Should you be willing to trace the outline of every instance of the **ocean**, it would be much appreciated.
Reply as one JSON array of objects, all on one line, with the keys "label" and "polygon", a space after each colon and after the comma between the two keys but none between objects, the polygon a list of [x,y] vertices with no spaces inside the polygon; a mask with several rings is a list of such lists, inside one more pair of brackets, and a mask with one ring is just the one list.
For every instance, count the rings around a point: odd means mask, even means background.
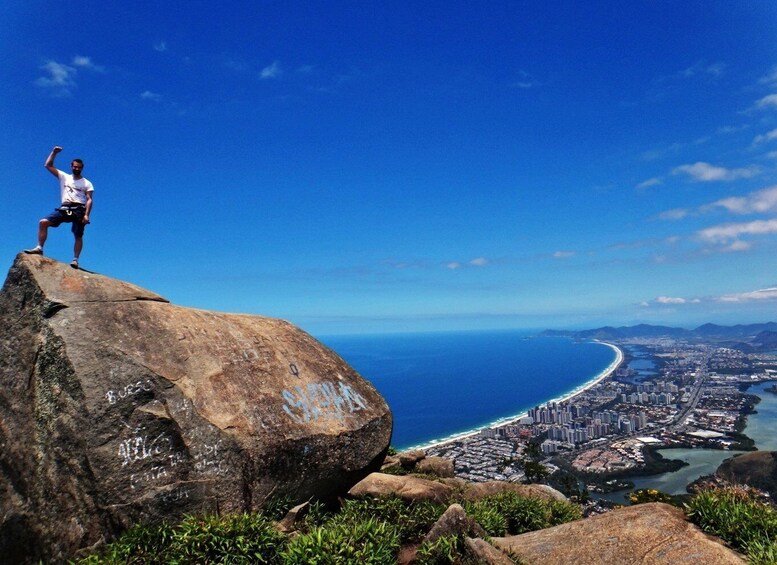
[{"label": "ocean", "polygon": [[520,331],[491,331],[485,332],[429,333],[321,337],[321,341],[334,350],[377,388],[391,407],[394,417],[393,446],[400,450],[428,444],[478,429],[524,413],[530,408],[565,396],[600,375],[615,360],[615,352],[608,346],[594,342],[578,343],[566,338],[533,337]]}]

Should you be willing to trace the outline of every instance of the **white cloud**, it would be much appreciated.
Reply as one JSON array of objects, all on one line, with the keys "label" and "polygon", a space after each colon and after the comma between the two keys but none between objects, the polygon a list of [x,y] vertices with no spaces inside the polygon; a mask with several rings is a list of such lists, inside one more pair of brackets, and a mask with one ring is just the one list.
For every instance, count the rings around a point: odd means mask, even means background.
[{"label": "white cloud", "polygon": [[281,67],[279,61],[274,61],[272,64],[262,69],[260,73],[260,79],[269,79],[278,78],[282,73]]},{"label": "white cloud", "polygon": [[727,66],[721,62],[709,64],[703,61],[700,61],[680,73],[682,77],[689,78],[694,77],[694,76],[707,74],[717,78],[723,75]]},{"label": "white cloud", "polygon": [[155,93],[151,91],[146,90],[140,94],[140,97],[145,100],[159,101],[161,99],[161,95],[157,93]]},{"label": "white cloud", "polygon": [[70,96],[73,89],[77,87],[75,79],[79,69],[84,69],[97,72],[104,72],[104,68],[93,63],[90,57],[78,55],[73,57],[70,65],[50,60],[39,68],[44,71],[44,76],[37,78],[34,83],[38,86],[42,88],[48,89],[53,96]]},{"label": "white cloud", "polygon": [[771,69],[771,71],[759,80],[759,83],[764,84],[777,84],[777,65]]},{"label": "white cloud", "polygon": [[752,248],[752,243],[743,241],[737,240],[728,245],[721,248],[721,251],[730,253],[733,252],[737,252],[746,251]]},{"label": "white cloud", "polygon": [[744,235],[764,235],[777,233],[777,219],[760,220],[749,222],[724,224],[703,229],[698,231],[697,234],[701,239],[712,243],[726,243],[735,241]]},{"label": "white cloud", "polygon": [[658,215],[659,219],[666,220],[678,220],[683,219],[689,215],[690,211],[686,209],[678,208],[663,212]]},{"label": "white cloud", "polygon": [[657,177],[653,177],[644,181],[640,183],[635,187],[638,189],[645,189],[650,187],[664,184],[662,179]]},{"label": "white cloud", "polygon": [[671,304],[676,305],[680,304],[684,304],[688,301],[684,298],[676,297],[660,296],[655,299],[655,302],[661,304]]},{"label": "white cloud", "polygon": [[530,89],[540,85],[540,83],[529,73],[522,70],[518,72],[519,77],[513,84],[513,86],[518,88],[525,89]]},{"label": "white cloud", "polygon": [[36,79],[35,84],[43,88],[50,89],[53,94],[59,96],[66,96],[70,94],[70,89],[76,87],[75,76],[77,72],[75,68],[64,64],[53,61],[49,61],[40,67],[47,74]]},{"label": "white cloud", "polygon": [[777,94],[771,94],[762,98],[756,102],[756,107],[759,108],[777,107]]},{"label": "white cloud", "polygon": [[553,253],[551,257],[558,259],[564,259],[568,258],[573,257],[577,254],[576,253],[572,251],[566,251],[560,250]]},{"label": "white cloud", "polygon": [[773,212],[777,212],[777,185],[754,192],[742,197],[731,197],[722,199],[702,207],[701,210],[706,211],[711,208],[720,207],[724,208],[730,212],[736,214],[764,213]]},{"label": "white cloud", "polygon": [[759,144],[765,142],[771,141],[777,138],[777,129],[773,129],[765,134],[761,134],[755,137],[752,144]]},{"label": "white cloud", "polygon": [[753,177],[760,173],[760,168],[753,166],[735,169],[729,169],[722,167],[715,166],[705,162],[697,162],[692,165],[685,165],[679,166],[672,170],[672,174],[687,174],[695,181],[701,182],[730,181]]},{"label": "white cloud", "polygon": [[76,67],[83,68],[98,72],[104,72],[104,67],[96,65],[92,62],[90,57],[76,55],[73,59],[71,63]]},{"label": "white cloud", "polygon": [[165,41],[159,41],[153,44],[153,49],[159,52],[164,52],[167,50],[167,46]]},{"label": "white cloud", "polygon": [[769,301],[773,300],[777,300],[777,288],[767,288],[754,291],[724,295],[723,295],[714,299],[719,302],[734,302],[732,303],[748,302],[765,300]]},{"label": "white cloud", "polygon": [[456,260],[443,263],[446,268],[453,270],[470,267],[483,267],[491,263],[489,259],[485,257],[478,257],[470,260],[466,262],[456,261]]}]

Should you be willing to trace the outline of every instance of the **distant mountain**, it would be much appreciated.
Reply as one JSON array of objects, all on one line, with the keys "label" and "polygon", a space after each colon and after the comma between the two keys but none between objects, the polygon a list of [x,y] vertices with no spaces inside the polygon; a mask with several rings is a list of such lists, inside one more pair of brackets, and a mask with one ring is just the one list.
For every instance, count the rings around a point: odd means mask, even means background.
[{"label": "distant mountain", "polygon": [[758,334],[755,337],[752,341],[753,345],[765,350],[777,350],[777,331],[763,331]]},{"label": "distant mountain", "polygon": [[598,339],[602,341],[635,338],[668,338],[725,342],[725,346],[750,351],[777,349],[777,323],[773,322],[755,324],[727,326],[708,323],[691,330],[680,328],[643,324],[617,327],[607,326],[594,329],[578,331],[550,330],[543,331],[540,335],[548,337],[561,336],[584,340]]},{"label": "distant mountain", "polygon": [[693,333],[700,337],[708,337],[721,338],[725,337],[732,338],[752,338],[761,332],[773,332],[777,331],[777,323],[769,322],[768,323],[730,326],[722,326],[714,324],[705,324],[693,330]]}]

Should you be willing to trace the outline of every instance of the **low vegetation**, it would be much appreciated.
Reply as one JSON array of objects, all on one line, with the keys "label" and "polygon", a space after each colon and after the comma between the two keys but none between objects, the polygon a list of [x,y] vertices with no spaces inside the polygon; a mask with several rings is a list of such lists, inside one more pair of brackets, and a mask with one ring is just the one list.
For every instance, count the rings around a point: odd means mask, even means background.
[{"label": "low vegetation", "polygon": [[[421,543],[425,535],[448,506],[429,502],[411,503],[392,497],[346,500],[334,511],[317,502],[312,502],[293,537],[279,533],[275,520],[287,510],[276,501],[265,513],[224,516],[187,516],[178,524],[137,525],[96,554],[73,563],[80,565],[138,565],[207,563],[300,565],[379,564],[394,563],[402,547],[416,547],[418,565],[467,564],[464,554],[464,538],[460,535],[446,535],[430,543]],[[690,520],[707,533],[716,536],[748,557],[751,564],[760,565],[777,563],[777,509],[746,487],[730,487],[703,491],[689,498],[683,506]],[[515,535],[579,519],[582,515],[580,505],[560,501],[548,501],[520,496],[513,492],[504,492],[475,501],[457,500],[489,536]],[[629,502],[636,504],[647,502],[677,502],[660,491],[644,490],[634,492]]]},{"label": "low vegetation", "polygon": [[746,555],[753,565],[764,565],[777,563],[777,510],[772,504],[759,500],[751,489],[739,487],[703,491],[693,497],[686,505],[686,511],[690,519],[708,534],[717,536],[733,547]]},{"label": "low vegetation", "polygon": [[[381,565],[394,562],[402,547],[418,546],[417,558],[420,565],[462,563],[463,537],[455,535],[443,537],[432,543],[421,543],[425,535],[446,509],[448,505],[429,502],[408,503],[392,495],[391,497],[347,500],[335,511],[329,511],[320,503],[313,502],[294,537],[279,533],[273,520],[264,513],[229,516],[187,516],[180,524],[137,525],[98,553],[78,561],[78,565],[219,563],[244,564],[248,563],[326,565],[361,563]],[[481,524],[489,535],[510,535],[554,525],[580,517],[579,507],[571,503],[524,498],[514,493],[503,493],[474,502],[461,502],[473,518]],[[280,511],[275,504],[272,509],[275,519]]]}]

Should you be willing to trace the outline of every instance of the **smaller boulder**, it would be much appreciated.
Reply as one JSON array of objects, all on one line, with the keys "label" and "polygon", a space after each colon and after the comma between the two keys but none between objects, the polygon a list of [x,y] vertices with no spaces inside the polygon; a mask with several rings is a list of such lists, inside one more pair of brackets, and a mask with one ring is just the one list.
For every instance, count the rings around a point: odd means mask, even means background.
[{"label": "smaller boulder", "polygon": [[472,484],[465,492],[463,496],[467,500],[472,501],[481,499],[489,496],[506,492],[515,492],[520,495],[526,497],[531,497],[549,501],[554,500],[564,501],[568,500],[562,493],[547,485],[537,484],[524,484],[499,481],[490,481],[486,482]]},{"label": "smaller boulder", "polygon": [[413,469],[418,462],[422,460],[426,457],[425,452],[419,449],[417,450],[412,450],[403,452],[398,455],[400,464],[407,469]]},{"label": "smaller boulder", "polygon": [[362,497],[366,496],[381,497],[396,495],[404,500],[412,502],[423,501],[432,501],[440,503],[446,503],[453,492],[452,488],[439,482],[419,478],[411,476],[399,476],[380,473],[372,473],[351,488],[348,494],[354,497]]},{"label": "smaller boulder", "polygon": [[454,461],[447,458],[433,456],[431,457],[427,457],[419,461],[415,467],[415,472],[429,474],[442,478],[450,478],[454,477]]},{"label": "smaller boulder", "polygon": [[381,466],[381,471],[391,468],[398,467],[400,464],[400,460],[398,455],[389,455],[385,457],[385,458]]},{"label": "smaller boulder", "polygon": [[277,529],[283,533],[290,533],[297,530],[299,524],[307,514],[309,510],[309,500],[292,508],[286,515],[277,525]]},{"label": "smaller boulder", "polygon": [[481,526],[475,521],[468,517],[462,506],[458,504],[452,504],[443,514],[432,527],[424,538],[423,543],[432,543],[445,536],[470,536],[483,537],[487,535]]}]

